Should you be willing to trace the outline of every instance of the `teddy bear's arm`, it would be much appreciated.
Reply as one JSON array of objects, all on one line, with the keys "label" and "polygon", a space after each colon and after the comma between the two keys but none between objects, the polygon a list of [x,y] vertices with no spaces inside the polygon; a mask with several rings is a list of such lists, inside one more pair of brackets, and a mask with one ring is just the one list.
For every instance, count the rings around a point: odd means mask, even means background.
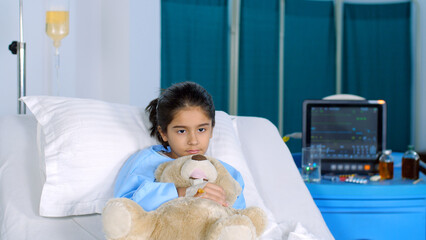
[{"label": "teddy bear's arm", "polygon": [[245,184],[242,176],[239,171],[230,165],[222,161],[218,161],[221,163],[221,166],[218,166],[218,170],[221,171],[227,171],[227,173],[223,172],[219,174],[228,174],[233,178],[231,179],[232,180],[226,178],[222,179],[218,179],[218,181],[225,181],[225,183],[220,183],[224,189],[228,189],[223,185],[233,185],[233,189],[229,191],[232,191],[230,192],[236,191],[237,193],[238,191],[237,196],[230,194],[232,193],[226,193],[231,197],[227,197],[227,201],[231,203],[234,202],[232,206],[233,208],[238,209],[242,209],[246,208],[246,204],[243,192]]}]

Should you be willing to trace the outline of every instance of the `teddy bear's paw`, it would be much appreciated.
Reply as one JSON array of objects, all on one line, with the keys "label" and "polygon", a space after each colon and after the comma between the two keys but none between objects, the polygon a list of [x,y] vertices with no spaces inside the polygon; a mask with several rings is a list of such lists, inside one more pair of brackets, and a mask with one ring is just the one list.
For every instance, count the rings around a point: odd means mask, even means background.
[{"label": "teddy bear's paw", "polygon": [[115,199],[108,201],[103,211],[102,215],[102,219],[104,231],[107,239],[120,239],[124,237],[129,233],[131,228],[132,218],[131,214],[128,208],[128,202],[123,199]]},{"label": "teddy bear's paw", "polygon": [[266,213],[260,208],[258,207],[250,207],[241,211],[241,215],[242,214],[250,218],[252,222],[256,229],[256,232],[257,236],[260,236],[265,230],[268,222]]},{"label": "teddy bear's paw", "polygon": [[239,215],[235,215],[218,221],[210,228],[208,239],[221,240],[233,240],[237,239],[246,240],[256,240],[256,231],[254,226],[251,221],[247,216]]},{"label": "teddy bear's paw", "polygon": [[228,240],[243,239],[252,240],[250,239],[255,239],[255,235],[254,237],[253,234],[249,227],[247,226],[237,225],[239,226],[228,226],[222,229],[222,230],[218,238],[218,240]]}]

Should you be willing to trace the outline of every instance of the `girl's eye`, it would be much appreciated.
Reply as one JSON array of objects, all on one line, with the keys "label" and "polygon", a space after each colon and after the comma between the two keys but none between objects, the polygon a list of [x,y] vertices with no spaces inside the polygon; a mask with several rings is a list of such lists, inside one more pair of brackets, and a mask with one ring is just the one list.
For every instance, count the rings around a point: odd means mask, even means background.
[{"label": "girl's eye", "polygon": [[205,132],[207,130],[205,128],[201,128],[197,130],[200,132]]},{"label": "girl's eye", "polygon": [[185,130],[179,130],[177,131],[180,135],[181,134],[185,133]]}]

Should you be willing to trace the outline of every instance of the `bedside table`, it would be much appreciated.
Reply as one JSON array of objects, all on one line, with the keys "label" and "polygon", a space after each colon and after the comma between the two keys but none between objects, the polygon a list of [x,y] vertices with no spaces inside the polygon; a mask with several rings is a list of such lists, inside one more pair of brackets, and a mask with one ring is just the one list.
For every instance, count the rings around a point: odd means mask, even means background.
[{"label": "bedside table", "polygon": [[306,184],[326,223],[334,237],[339,240],[352,239],[395,239],[426,240],[426,176],[420,172],[421,181],[414,185],[412,180],[405,180],[401,179],[401,153],[392,154],[395,163],[394,174],[394,178],[390,180],[375,182],[370,181],[366,184],[358,184],[323,180],[319,183],[306,183]]}]

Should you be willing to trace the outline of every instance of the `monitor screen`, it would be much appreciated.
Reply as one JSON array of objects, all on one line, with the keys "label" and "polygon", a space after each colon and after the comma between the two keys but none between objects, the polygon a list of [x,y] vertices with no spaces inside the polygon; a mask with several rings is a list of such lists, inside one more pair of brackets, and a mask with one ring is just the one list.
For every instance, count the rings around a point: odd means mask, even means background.
[{"label": "monitor screen", "polygon": [[325,172],[331,171],[340,172],[364,172],[374,171],[376,167],[370,163],[378,160],[379,153],[386,148],[386,103],[382,100],[358,101],[350,100],[346,101],[340,100],[305,100],[303,106],[303,147],[320,147],[322,150],[322,159],[325,164],[323,168]]}]

